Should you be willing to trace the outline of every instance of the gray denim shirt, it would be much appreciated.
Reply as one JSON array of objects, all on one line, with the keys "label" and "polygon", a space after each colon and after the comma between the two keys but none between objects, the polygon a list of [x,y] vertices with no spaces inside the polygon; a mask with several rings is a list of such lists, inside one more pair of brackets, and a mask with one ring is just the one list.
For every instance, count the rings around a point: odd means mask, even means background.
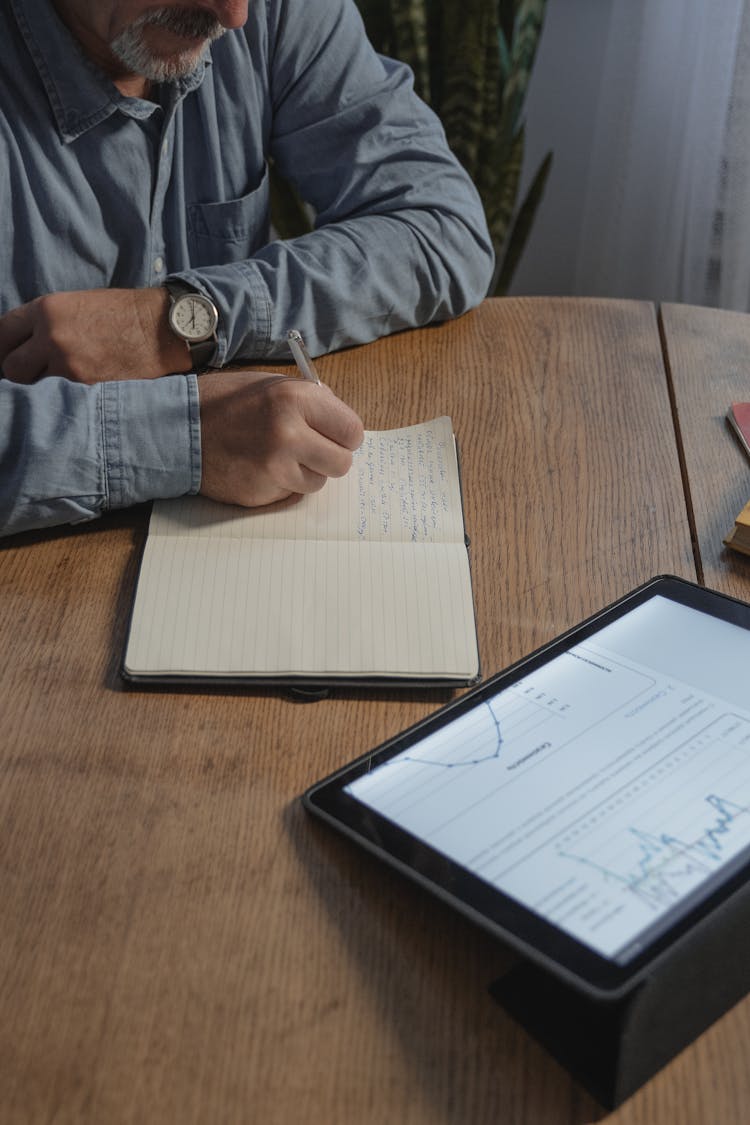
[{"label": "gray denim shirt", "polygon": [[[489,283],[493,257],[480,202],[472,185],[448,150],[439,121],[413,94],[409,70],[371,51],[352,0],[254,0],[245,29],[225,33],[193,75],[157,91],[156,101],[125,97],[83,54],[47,0],[9,0],[0,11],[0,314],[45,292],[108,287],[143,288],[177,275],[211,297],[221,313],[215,366],[236,360],[287,357],[286,331],[299,327],[313,354],[367,341],[396,330],[457,315],[481,301]],[[24,390],[0,381],[0,532],[94,516],[104,509],[197,488],[195,434],[186,423],[172,430],[175,391],[134,387],[123,393],[92,388],[67,391],[51,379]],[[270,238],[268,159],[291,181],[314,209],[316,230],[287,242]],[[148,417],[167,472],[139,464],[138,428],[127,418],[119,424],[118,463],[129,466],[123,488],[112,489],[105,430],[89,421],[111,407]],[[54,432],[57,444],[27,478],[27,448],[40,449]],[[182,378],[183,420],[198,410],[196,385]],[[65,450],[85,440],[85,454],[68,466]],[[59,440],[64,425],[79,429],[75,443]],[[52,415],[65,401],[66,421]]]}]

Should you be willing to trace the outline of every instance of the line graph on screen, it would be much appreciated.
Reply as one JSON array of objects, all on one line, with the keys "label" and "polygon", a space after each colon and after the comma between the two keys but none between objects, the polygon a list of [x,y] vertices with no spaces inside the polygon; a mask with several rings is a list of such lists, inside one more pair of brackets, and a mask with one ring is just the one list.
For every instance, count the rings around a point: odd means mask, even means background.
[{"label": "line graph on screen", "polygon": [[[630,785],[622,788],[568,829],[555,848],[558,855],[609,886],[637,899],[653,911],[661,910],[675,902],[750,843],[750,758],[746,749],[748,725],[725,714],[680,746],[679,750]],[[722,792],[705,791],[707,762],[713,778],[721,780]]]}]

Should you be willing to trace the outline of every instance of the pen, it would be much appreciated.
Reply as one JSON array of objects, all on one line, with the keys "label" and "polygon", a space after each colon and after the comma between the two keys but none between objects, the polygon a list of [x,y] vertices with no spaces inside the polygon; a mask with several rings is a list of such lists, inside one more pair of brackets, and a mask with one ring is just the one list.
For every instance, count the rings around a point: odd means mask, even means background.
[{"label": "pen", "polygon": [[290,329],[287,334],[287,339],[296,363],[300,371],[304,378],[317,384],[321,382],[312,360],[307,350],[302,337],[299,331],[295,329]]}]

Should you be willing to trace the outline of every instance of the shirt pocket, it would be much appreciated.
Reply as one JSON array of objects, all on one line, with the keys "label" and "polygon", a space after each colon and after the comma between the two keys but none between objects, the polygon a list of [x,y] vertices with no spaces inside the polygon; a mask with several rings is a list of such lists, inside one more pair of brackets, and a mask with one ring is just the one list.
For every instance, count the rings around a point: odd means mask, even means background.
[{"label": "shirt pocket", "polygon": [[247,258],[268,243],[270,235],[270,194],[268,169],[266,165],[259,185],[241,198],[216,202],[187,204],[187,231],[191,262],[191,266],[216,265]]}]

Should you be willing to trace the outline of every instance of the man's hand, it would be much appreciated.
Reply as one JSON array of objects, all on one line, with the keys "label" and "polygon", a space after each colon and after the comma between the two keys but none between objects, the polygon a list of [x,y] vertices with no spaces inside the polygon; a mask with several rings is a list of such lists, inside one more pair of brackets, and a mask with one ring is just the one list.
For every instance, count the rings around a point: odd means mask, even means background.
[{"label": "man's hand", "polygon": [[0,368],[7,379],[20,383],[32,383],[46,375],[57,375],[86,384],[115,379],[148,378],[191,370],[188,346],[173,334],[168,325],[169,294],[163,287],[132,290],[105,289],[54,293],[37,298],[0,317]]},{"label": "man's hand", "polygon": [[352,453],[363,441],[363,426],[358,416],[326,387],[301,379],[262,373],[225,371],[204,374],[198,380],[201,412],[202,466],[201,493],[214,500],[250,507],[264,505],[296,493],[311,493],[323,487],[327,478],[344,476],[352,464]]}]

